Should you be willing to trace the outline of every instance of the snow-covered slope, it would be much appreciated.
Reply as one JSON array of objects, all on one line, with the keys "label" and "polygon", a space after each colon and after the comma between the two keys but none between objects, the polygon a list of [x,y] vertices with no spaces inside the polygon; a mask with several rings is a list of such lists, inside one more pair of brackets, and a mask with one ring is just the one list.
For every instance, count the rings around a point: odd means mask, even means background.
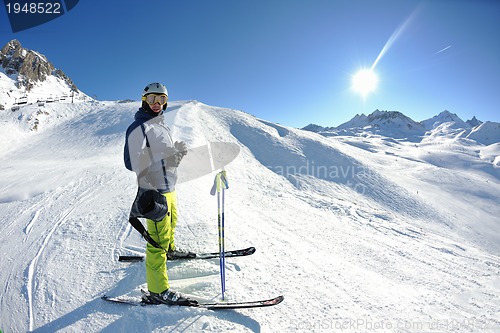
[{"label": "snow-covered slope", "polygon": [[[13,133],[2,138],[0,153],[0,273],[0,329],[4,332],[81,332],[290,332],[357,331],[413,332],[417,331],[476,332],[489,328],[499,330],[500,286],[500,240],[499,223],[500,181],[498,144],[485,147],[470,140],[414,144],[384,137],[328,137],[267,122],[245,113],[192,102],[171,102],[167,115],[176,140],[185,140],[192,149],[213,142],[231,142],[240,145],[240,155],[226,167],[230,183],[225,208],[227,248],[254,246],[258,249],[253,256],[227,260],[227,295],[230,300],[243,300],[284,294],[285,302],[273,308],[214,312],[195,308],[131,307],[105,303],[100,295],[137,295],[145,285],[144,264],[119,264],[117,255],[144,253],[144,242],[126,221],[136,190],[134,176],[123,167],[122,156],[125,131],[140,103],[107,103],[55,104],[48,110],[50,121],[39,120],[39,130],[33,131],[26,115],[38,112],[26,106],[17,111],[0,112],[0,133]],[[217,251],[217,203],[210,193],[213,173],[178,185],[180,217],[177,234],[178,246],[200,251]],[[219,298],[218,260],[168,262],[172,288],[205,299]]]},{"label": "snow-covered slope", "polygon": [[489,145],[495,143],[500,143],[500,123],[492,122],[487,121],[487,122],[481,124],[473,128],[471,132],[467,136],[467,138],[474,140],[485,145]]}]

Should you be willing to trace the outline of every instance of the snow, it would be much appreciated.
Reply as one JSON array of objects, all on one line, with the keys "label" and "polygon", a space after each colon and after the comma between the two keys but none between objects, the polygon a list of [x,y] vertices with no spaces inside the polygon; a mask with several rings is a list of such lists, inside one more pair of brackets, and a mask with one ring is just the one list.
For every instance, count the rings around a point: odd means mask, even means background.
[{"label": "snow", "polygon": [[[205,105],[196,101],[169,102],[168,117],[175,140],[185,140],[193,151],[212,142],[226,142],[240,146],[239,156],[226,166],[230,186],[226,194],[226,248],[257,247],[257,252],[250,257],[226,259],[226,296],[234,302],[284,294],[284,303],[270,308],[215,312],[196,308],[132,307],[104,302],[99,296],[137,295],[146,287],[144,263],[125,264],[117,261],[118,255],[143,254],[145,243],[126,221],[136,191],[134,175],[123,167],[122,156],[125,132],[140,102],[124,103],[112,102],[48,103],[44,106],[24,105],[17,111],[0,111],[0,213],[0,286],[0,329],[4,332],[100,332],[420,332],[472,332],[500,330],[500,231],[500,147],[498,141],[487,145],[456,132],[456,127],[446,125],[419,142],[375,134],[328,136],[275,124],[239,111]],[[193,179],[189,177],[177,186],[180,216],[177,232],[177,246],[197,251],[217,251],[217,202],[210,192],[215,172]],[[204,300],[220,298],[219,261],[205,260],[167,262],[172,288]]]},{"label": "snow", "polygon": [[485,145],[489,145],[491,144],[500,142],[500,123],[491,122],[487,121],[487,122],[481,124],[473,129],[470,134],[467,135],[467,138],[472,139]]}]

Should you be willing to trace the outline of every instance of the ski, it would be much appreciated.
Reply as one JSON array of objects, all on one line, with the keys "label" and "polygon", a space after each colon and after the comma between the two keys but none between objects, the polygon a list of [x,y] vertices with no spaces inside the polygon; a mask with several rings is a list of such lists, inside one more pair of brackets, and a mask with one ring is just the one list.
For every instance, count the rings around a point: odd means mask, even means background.
[{"label": "ski", "polygon": [[274,306],[280,304],[284,300],[284,296],[281,295],[273,298],[262,300],[253,301],[233,302],[222,302],[204,303],[200,303],[192,305],[177,305],[159,304],[146,302],[141,299],[132,297],[123,297],[125,296],[112,297],[105,295],[100,298],[109,302],[122,304],[134,306],[146,306],[157,305],[176,306],[180,306],[200,308],[211,310],[232,309],[236,309],[253,308]]},{"label": "ski", "polygon": [[[206,259],[219,258],[220,254],[219,252],[212,252],[208,253],[190,253],[190,255],[182,256],[172,256],[170,253],[168,256],[168,260],[174,260],[197,259]],[[248,247],[248,248],[229,251],[223,252],[226,258],[230,257],[234,257],[247,256],[254,254],[256,250],[255,247]],[[136,255],[138,256],[119,256],[119,261],[124,262],[135,262],[144,260],[144,256]]]}]

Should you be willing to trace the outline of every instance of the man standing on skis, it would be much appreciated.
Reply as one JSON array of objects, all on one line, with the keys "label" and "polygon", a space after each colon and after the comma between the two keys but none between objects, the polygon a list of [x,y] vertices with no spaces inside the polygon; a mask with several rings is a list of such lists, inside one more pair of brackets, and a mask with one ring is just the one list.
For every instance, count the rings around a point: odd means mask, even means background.
[{"label": "man standing on skis", "polygon": [[[167,256],[190,256],[189,252],[178,250],[175,245],[174,237],[177,220],[177,211],[175,187],[177,179],[177,167],[187,151],[186,143],[173,141],[163,115],[167,107],[168,95],[167,87],[160,83],[151,83],[145,87],[142,93],[142,107],[135,113],[135,121],[127,128],[124,152],[124,159],[126,168],[136,173],[139,189],[130,214],[130,222],[144,237],[147,241],[146,252],[146,276],[148,288],[150,295],[148,301],[171,304],[188,305],[196,302],[179,293],[170,290],[166,264]],[[138,218],[147,218],[147,229],[146,231]]]}]

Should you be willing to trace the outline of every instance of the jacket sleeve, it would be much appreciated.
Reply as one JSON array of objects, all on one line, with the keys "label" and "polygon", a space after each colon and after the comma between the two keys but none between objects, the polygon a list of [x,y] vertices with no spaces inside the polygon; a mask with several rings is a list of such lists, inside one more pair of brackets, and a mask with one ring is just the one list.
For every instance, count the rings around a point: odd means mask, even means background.
[{"label": "jacket sleeve", "polygon": [[146,152],[146,147],[145,138],[142,132],[140,125],[134,123],[127,129],[124,150],[124,161],[125,167],[129,170],[134,171],[138,175],[148,168],[151,164],[149,156]]},{"label": "jacket sleeve", "polygon": [[132,171],[132,167],[130,159],[129,147],[128,143],[129,135],[129,130],[127,130],[125,139],[124,152],[124,162],[125,166],[128,170]]}]

